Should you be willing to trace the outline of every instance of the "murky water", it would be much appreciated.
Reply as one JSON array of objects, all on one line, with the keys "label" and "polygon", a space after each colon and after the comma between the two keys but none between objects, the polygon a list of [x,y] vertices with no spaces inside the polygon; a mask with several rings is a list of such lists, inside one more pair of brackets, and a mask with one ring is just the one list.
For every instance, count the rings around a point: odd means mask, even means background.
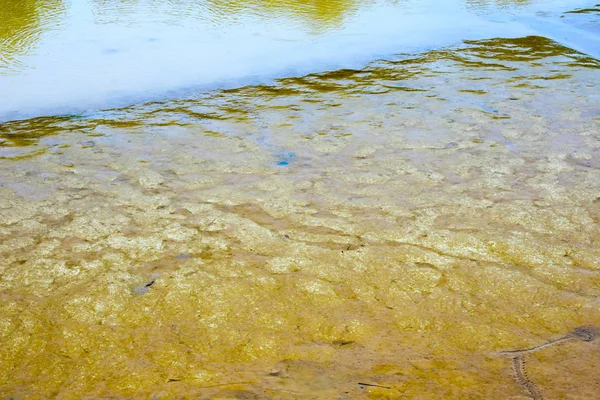
[{"label": "murky water", "polygon": [[[600,326],[600,61],[594,57],[598,5],[567,2],[332,2],[34,1],[1,3],[0,24],[0,111],[6,118],[36,117],[0,123],[0,392],[4,398],[29,399],[53,398],[426,399],[591,399],[599,394]],[[65,114],[45,113],[54,107]]]}]

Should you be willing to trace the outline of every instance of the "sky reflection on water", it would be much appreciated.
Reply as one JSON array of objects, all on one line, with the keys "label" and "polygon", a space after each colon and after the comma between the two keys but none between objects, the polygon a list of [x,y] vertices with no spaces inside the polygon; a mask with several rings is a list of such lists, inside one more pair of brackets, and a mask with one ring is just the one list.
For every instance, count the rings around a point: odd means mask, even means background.
[{"label": "sky reflection on water", "polygon": [[[488,1],[464,0],[433,1],[337,0],[325,2],[313,1],[228,1],[208,0],[199,2],[186,0],[113,2],[100,0],[34,0],[16,3],[0,0],[0,120],[4,120],[117,106],[148,100],[178,97],[187,92],[266,81],[273,78],[298,75],[341,68],[359,68],[372,60],[400,53],[415,53],[458,43],[463,40],[532,35],[544,30],[546,22],[535,19],[541,14],[556,19],[563,12],[590,3],[583,1]],[[593,48],[597,40],[592,34],[580,35],[581,30],[563,24],[551,27],[566,39],[576,37],[587,48]],[[525,24],[515,19],[517,15],[530,19]]]}]

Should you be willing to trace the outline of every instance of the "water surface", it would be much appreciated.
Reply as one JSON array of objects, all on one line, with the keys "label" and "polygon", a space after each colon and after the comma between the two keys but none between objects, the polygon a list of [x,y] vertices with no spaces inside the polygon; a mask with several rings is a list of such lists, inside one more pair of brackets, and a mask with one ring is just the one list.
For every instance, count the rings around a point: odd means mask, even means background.
[{"label": "water surface", "polygon": [[0,52],[0,119],[18,119],[30,116],[75,112],[130,104],[135,102],[176,97],[218,87],[234,87],[250,82],[264,82],[274,78],[342,68],[359,68],[376,58],[402,53],[413,53],[456,44],[462,40],[498,37],[519,37],[536,34],[567,42],[570,47],[597,55],[598,40],[586,31],[560,21],[563,12],[590,5],[589,1],[527,1],[501,2],[452,0],[434,1],[337,0],[324,2],[314,1],[170,1],[30,0],[23,2],[3,0],[1,5]]},{"label": "water surface", "polygon": [[[30,2],[3,7],[2,44],[1,106],[10,120],[0,126],[0,394],[13,399],[63,398],[166,399],[170,398],[307,399],[486,399],[503,398],[590,399],[599,392],[600,278],[600,61],[586,48],[596,33],[594,5],[559,2],[330,2],[193,2],[181,1]],[[538,349],[518,357],[510,351]]]}]

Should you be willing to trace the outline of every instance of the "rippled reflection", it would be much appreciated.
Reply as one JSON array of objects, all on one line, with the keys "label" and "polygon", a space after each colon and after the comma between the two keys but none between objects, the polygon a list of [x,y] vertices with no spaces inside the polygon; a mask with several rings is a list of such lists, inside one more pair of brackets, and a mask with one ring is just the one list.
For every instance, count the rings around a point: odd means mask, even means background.
[{"label": "rippled reflection", "polygon": [[308,29],[319,32],[338,26],[360,6],[364,6],[375,2],[375,0],[342,0],[320,1],[316,0],[304,1],[295,0],[279,1],[244,0],[240,1],[218,0],[205,0],[200,2],[191,0],[150,1],[130,0],[116,2],[104,0],[93,0],[95,21],[99,23],[123,23],[137,25],[150,22],[179,23],[186,19],[194,19],[201,23],[219,26],[249,17],[274,18],[283,17],[291,21],[301,21]]},{"label": "rippled reflection", "polygon": [[[267,82],[277,78],[345,68],[359,68],[376,59],[400,53],[417,53],[456,44],[463,40],[477,40],[493,37],[545,36],[582,51],[595,54],[598,40],[582,34],[582,29],[568,30],[569,26],[552,21],[534,19],[535,27],[517,15],[548,9],[563,12],[580,5],[584,0],[493,1],[459,0],[402,0],[262,1],[122,0],[73,0],[64,4],[58,0],[11,2],[3,0],[2,23],[0,27],[0,120],[12,120],[38,116],[80,112],[84,110],[123,106],[144,101],[183,97],[185,93],[238,86],[252,82]],[[39,48],[32,52],[36,41]]]},{"label": "rippled reflection", "polygon": [[600,36],[600,4],[597,4],[592,7],[580,8],[574,9],[563,14],[561,18],[564,22],[582,30],[594,32],[598,36]]},{"label": "rippled reflection", "polygon": [[[222,128],[231,124],[255,124],[251,109],[269,109],[270,104],[281,104],[276,109],[293,111],[306,102],[323,100],[320,96],[355,96],[385,94],[396,92],[420,92],[422,102],[431,97],[449,98],[453,101],[470,98],[471,94],[487,94],[489,89],[484,83],[466,90],[458,80],[452,85],[445,83],[459,71],[471,71],[473,81],[503,80],[507,88],[527,87],[540,90],[551,90],[561,84],[550,81],[569,78],[572,70],[587,69],[600,70],[600,61],[560,45],[546,38],[533,36],[524,38],[504,39],[500,38],[478,41],[466,41],[463,47],[431,51],[416,57],[374,62],[360,70],[346,69],[278,80],[275,85],[260,85],[207,93],[193,99],[158,102],[78,116],[46,117],[0,124],[0,147],[38,146],[41,139],[67,132],[89,132],[101,126],[117,129],[140,128],[147,126],[184,126],[197,123],[210,127],[211,131],[223,133]],[[484,101],[473,106],[493,118],[502,118],[502,114],[484,105]],[[227,136],[241,134],[246,130],[230,131],[226,127]],[[17,154],[36,154],[37,149],[24,151]],[[57,144],[53,141],[41,148]],[[535,66],[528,74],[521,73]]]},{"label": "rippled reflection", "polygon": [[66,9],[62,0],[25,0],[21,1],[7,0],[0,0],[0,75],[3,69],[15,68],[19,63],[19,57],[30,52],[45,31],[52,29],[59,23],[59,19]]},{"label": "rippled reflection", "polygon": [[530,0],[466,0],[466,3],[471,7],[477,8],[484,7],[497,6],[501,7],[506,6],[522,6],[531,4],[533,2]]},{"label": "rippled reflection", "polygon": [[333,0],[329,1],[311,0],[304,1],[292,0],[283,1],[271,0],[264,1],[258,0],[230,1],[208,0],[212,5],[212,9],[218,9],[222,12],[229,13],[230,6],[233,9],[241,7],[266,15],[277,15],[290,16],[301,19],[311,27],[314,31],[320,31],[338,26],[360,6],[365,6],[375,2],[375,0]]}]

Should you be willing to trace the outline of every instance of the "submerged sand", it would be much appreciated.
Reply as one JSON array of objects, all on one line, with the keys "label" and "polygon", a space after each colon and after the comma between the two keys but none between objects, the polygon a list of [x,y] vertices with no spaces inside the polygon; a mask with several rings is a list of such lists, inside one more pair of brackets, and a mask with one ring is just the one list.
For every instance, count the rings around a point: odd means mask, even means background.
[{"label": "submerged sand", "polygon": [[0,125],[0,343],[0,392],[7,398],[123,398],[440,399],[548,398],[589,399],[599,393],[600,340],[585,340],[578,336],[528,354],[521,367],[500,351],[532,348],[562,337],[580,326],[600,326],[600,130],[599,63],[545,39],[533,37],[466,43],[463,47],[373,64],[363,70],[345,70],[209,94],[195,99],[157,103],[75,117],[51,117]]}]

